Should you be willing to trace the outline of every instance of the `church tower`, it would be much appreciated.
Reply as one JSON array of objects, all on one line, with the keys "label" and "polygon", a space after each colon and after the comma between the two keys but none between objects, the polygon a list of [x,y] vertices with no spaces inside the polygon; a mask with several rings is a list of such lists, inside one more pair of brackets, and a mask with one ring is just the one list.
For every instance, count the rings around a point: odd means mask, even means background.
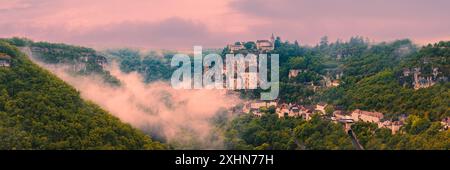
[{"label": "church tower", "polygon": [[272,43],[273,45],[275,42],[275,38],[273,32],[272,35],[270,39],[270,40]]}]

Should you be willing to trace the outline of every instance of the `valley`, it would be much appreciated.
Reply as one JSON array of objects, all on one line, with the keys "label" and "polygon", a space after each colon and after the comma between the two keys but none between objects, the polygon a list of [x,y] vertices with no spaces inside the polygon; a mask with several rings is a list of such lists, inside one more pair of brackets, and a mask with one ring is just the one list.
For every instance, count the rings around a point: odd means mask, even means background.
[{"label": "valley", "polygon": [[[283,42],[278,37],[271,39],[273,47],[260,49],[266,52],[280,55],[280,96],[270,104],[258,101],[261,90],[245,89],[219,92],[203,90],[193,91],[175,91],[167,84],[175,68],[170,66],[170,60],[175,52],[143,52],[131,49],[111,49],[100,51],[84,47],[33,41],[19,38],[5,39],[3,53],[26,56],[14,48],[19,48],[36,63],[75,88],[80,94],[74,95],[97,104],[110,114],[129,124],[146,134],[145,138],[151,138],[161,143],[159,148],[190,149],[297,149],[301,150],[320,149],[355,149],[354,143],[355,139],[349,136],[340,120],[353,120],[352,132],[364,149],[450,149],[450,136],[448,126],[450,95],[448,78],[449,72],[448,58],[450,49],[449,42],[442,42],[422,47],[415,45],[410,40],[402,40],[372,44],[359,37],[354,37],[346,42],[321,42],[315,47],[301,46],[296,43]],[[9,102],[10,95],[18,95],[14,92],[21,84],[11,84],[8,78],[10,71],[20,67],[14,59],[3,64],[10,68],[0,68],[3,74],[2,85],[6,90],[3,94]],[[229,45],[222,52],[244,53],[260,50],[259,46]],[[7,131],[23,131],[25,135],[42,123],[41,117],[37,117],[36,122],[27,128],[8,129],[16,124],[3,124]],[[9,113],[13,109],[21,105],[2,103],[3,113]],[[23,144],[24,148],[53,147],[55,146],[35,144]],[[59,103],[45,105],[58,108],[65,103],[50,100]],[[70,111],[66,114],[76,116],[78,111]],[[34,66],[26,57],[18,61],[25,61]],[[48,132],[44,129],[40,137],[45,137]],[[382,115],[378,117],[369,117],[375,113]],[[44,112],[38,110],[35,114],[39,115]],[[61,114],[57,109],[52,114]],[[46,101],[48,97],[36,99]],[[70,145],[60,145],[61,149]],[[63,137],[56,140],[69,140]],[[66,125],[64,121],[56,124]],[[77,142],[81,139],[69,139]],[[4,148],[13,147],[5,144]],[[75,109],[81,106],[70,106]],[[56,120],[67,120],[61,117]],[[126,145],[122,149],[130,149]]]}]

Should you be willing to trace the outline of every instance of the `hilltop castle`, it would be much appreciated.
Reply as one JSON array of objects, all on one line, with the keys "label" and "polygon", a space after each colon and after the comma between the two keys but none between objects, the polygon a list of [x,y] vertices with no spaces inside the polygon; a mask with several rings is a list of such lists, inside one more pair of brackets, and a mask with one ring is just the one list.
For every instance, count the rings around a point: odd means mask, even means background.
[{"label": "hilltop castle", "polygon": [[250,43],[255,44],[255,47],[257,51],[262,52],[267,52],[275,49],[275,37],[273,33],[269,40],[258,40],[255,42],[251,41],[247,42],[237,42],[233,44],[230,44],[227,46],[230,53],[233,53],[240,52],[243,50],[249,50],[251,49],[247,49],[245,46],[246,43]]}]

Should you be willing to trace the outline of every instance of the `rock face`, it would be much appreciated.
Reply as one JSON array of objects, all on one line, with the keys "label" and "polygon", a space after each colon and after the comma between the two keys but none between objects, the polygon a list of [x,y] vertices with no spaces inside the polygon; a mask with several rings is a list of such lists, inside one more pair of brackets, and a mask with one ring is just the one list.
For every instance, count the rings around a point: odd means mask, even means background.
[{"label": "rock face", "polygon": [[431,71],[427,71],[430,73],[423,73],[422,69],[418,67],[416,67],[411,69],[407,68],[404,68],[402,72],[402,77],[404,86],[408,86],[410,85],[415,89],[417,90],[423,88],[427,88],[432,86],[439,82],[445,82],[449,79],[439,71],[439,68],[435,67],[431,68]]},{"label": "rock face", "polygon": [[87,65],[92,64],[98,65],[99,66],[103,69],[108,63],[107,58],[95,52],[75,52],[70,54],[66,52],[63,49],[55,48],[35,47],[31,47],[30,50],[31,53],[35,54],[35,56],[42,56],[40,57],[47,55],[55,55],[64,56],[63,59],[55,59],[55,61],[50,61],[53,62],[59,63],[70,64],[72,67],[72,71],[86,71],[87,69]]}]

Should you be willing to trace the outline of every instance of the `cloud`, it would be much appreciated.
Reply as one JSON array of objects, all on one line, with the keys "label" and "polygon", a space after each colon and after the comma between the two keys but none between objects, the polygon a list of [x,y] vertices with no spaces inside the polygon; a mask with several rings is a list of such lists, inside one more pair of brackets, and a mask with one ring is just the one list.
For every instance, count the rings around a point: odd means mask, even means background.
[{"label": "cloud", "polygon": [[388,41],[403,38],[409,38],[421,42],[428,42],[436,40],[449,40],[450,21],[450,10],[445,9],[450,5],[449,0],[435,0],[431,2],[424,0],[338,0],[334,1],[324,0],[225,0],[221,1],[199,0],[192,1],[180,0],[151,1],[145,0],[98,0],[94,1],[81,0],[42,1],[34,0],[0,1],[0,36],[4,37],[17,36],[26,36],[36,40],[41,40],[102,47],[111,46],[121,46],[153,48],[191,48],[194,44],[209,47],[223,47],[228,43],[236,41],[244,41],[268,38],[273,33],[291,41],[298,40],[302,44],[316,44],[322,36],[328,35],[330,39],[347,39],[351,36],[359,35],[364,36],[376,41]]},{"label": "cloud", "polygon": [[[226,1],[211,1],[207,0],[185,1],[170,0],[160,1],[136,0],[132,1],[118,0],[113,1],[107,0],[99,0],[93,1],[79,0],[46,1],[26,0],[13,0],[8,2],[0,1],[0,33],[0,37],[25,36],[40,41],[52,41],[84,45],[105,46],[109,45],[136,46],[151,48],[191,48],[193,44],[198,45],[222,47],[226,41],[227,27],[223,27],[224,23],[215,17],[223,15]],[[212,28],[220,28],[220,33],[216,33]]]},{"label": "cloud", "polygon": [[301,42],[310,44],[318,41],[321,36],[327,35],[335,39],[340,38],[346,39],[351,36],[359,35],[364,36],[380,41],[386,41],[404,38],[411,38],[420,41],[441,38],[449,40],[450,31],[450,22],[444,22],[450,19],[450,11],[445,8],[450,5],[450,1],[440,0],[431,2],[423,0],[399,0],[395,1],[385,0],[379,0],[375,1],[369,0],[341,0],[337,1],[319,0],[310,1],[304,0],[260,0],[256,1],[248,0],[236,0],[229,4],[232,10],[262,21],[259,26],[278,33],[285,37],[299,39]]},{"label": "cloud", "polygon": [[445,19],[450,17],[450,11],[447,10],[447,6],[450,6],[450,2],[446,0],[436,0],[432,2],[425,0],[375,0],[339,0],[335,1],[323,0],[313,0],[315,1],[305,0],[237,0],[230,3],[231,8],[239,12],[255,16],[262,17],[282,19],[305,19],[310,18],[314,19],[329,18],[358,18],[367,19],[376,18],[387,19],[392,18],[415,19],[431,19],[436,17],[440,19]]},{"label": "cloud", "polygon": [[41,40],[72,43],[92,46],[109,47],[119,47],[128,46],[154,48],[165,48],[192,47],[195,45],[202,45],[206,44],[219,46],[225,44],[228,40],[227,33],[219,34],[211,33],[203,23],[195,22],[179,18],[171,18],[158,22],[137,22],[128,21],[103,25],[81,31],[77,30],[71,30],[66,26],[62,25],[58,27],[54,26],[43,27],[30,25],[26,23],[14,23],[0,24],[3,29],[1,35],[5,36],[10,35],[23,36]]},{"label": "cloud", "polygon": [[178,18],[170,18],[159,22],[123,22],[115,24],[110,24],[98,27],[81,34],[73,38],[75,41],[92,43],[93,42],[102,41],[108,44],[119,45],[128,44],[132,44],[140,46],[167,47],[193,46],[200,41],[204,37],[211,36],[205,25]]}]

